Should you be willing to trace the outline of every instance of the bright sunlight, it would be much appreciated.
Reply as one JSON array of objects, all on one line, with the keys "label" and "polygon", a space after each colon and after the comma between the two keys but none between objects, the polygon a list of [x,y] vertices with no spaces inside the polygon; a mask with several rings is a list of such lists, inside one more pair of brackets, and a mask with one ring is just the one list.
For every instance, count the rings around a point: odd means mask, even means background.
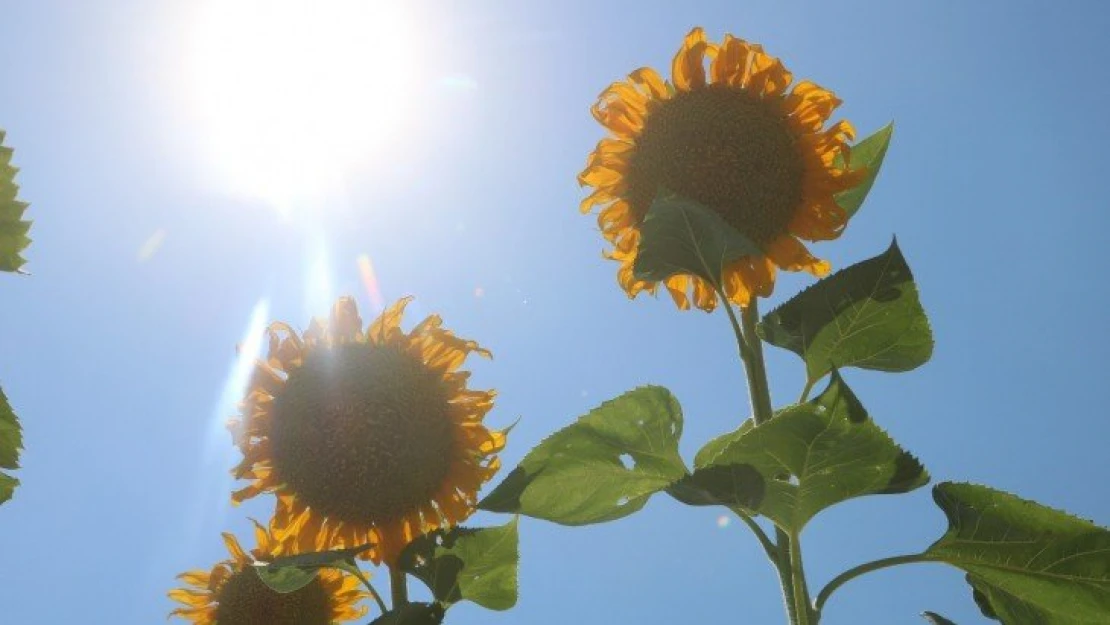
[{"label": "bright sunlight", "polygon": [[[287,215],[298,205],[326,195],[349,172],[374,152],[404,115],[412,74],[403,70],[414,53],[409,23],[398,3],[360,0],[210,0],[200,11],[193,29],[189,62],[191,100],[202,123],[202,143],[219,182],[230,191],[263,199]],[[397,62],[402,54],[407,63]]]}]

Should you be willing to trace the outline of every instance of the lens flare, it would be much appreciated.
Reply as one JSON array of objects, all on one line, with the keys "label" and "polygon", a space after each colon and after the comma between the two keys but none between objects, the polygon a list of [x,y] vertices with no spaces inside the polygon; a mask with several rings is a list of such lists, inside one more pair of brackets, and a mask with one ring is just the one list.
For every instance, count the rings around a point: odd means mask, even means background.
[{"label": "lens flare", "polygon": [[371,260],[368,254],[361,254],[357,259],[357,263],[361,279],[368,295],[375,314],[384,309],[384,301],[381,293],[380,284],[375,271]]},{"label": "lens flare", "polygon": [[160,249],[165,239],[167,232],[164,228],[158,228],[143,242],[136,254],[136,260],[141,264],[146,262],[152,258]]},{"label": "lens flare", "polygon": [[254,364],[261,354],[265,329],[269,315],[269,301],[261,298],[253,307],[245,330],[238,345],[234,359],[229,366],[229,372],[205,430],[205,435],[197,475],[204,476],[196,485],[193,497],[194,505],[184,520],[187,524],[184,534],[188,542],[208,539],[201,531],[223,525],[230,503],[229,493],[232,486],[232,478],[229,471],[238,453],[233,445],[225,424],[229,416],[235,414],[237,405],[244,393]]}]

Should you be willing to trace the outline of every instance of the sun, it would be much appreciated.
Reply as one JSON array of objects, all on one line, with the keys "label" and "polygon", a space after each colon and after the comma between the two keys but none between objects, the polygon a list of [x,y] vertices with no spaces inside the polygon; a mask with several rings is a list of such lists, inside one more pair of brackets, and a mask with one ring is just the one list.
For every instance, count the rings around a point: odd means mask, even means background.
[{"label": "sun", "polygon": [[229,191],[266,200],[286,214],[297,204],[325,196],[349,172],[381,150],[412,108],[414,67],[419,65],[420,49],[411,19],[400,2],[373,0],[210,0],[199,7],[191,31],[188,62],[189,100],[200,126],[200,142],[212,171]]}]

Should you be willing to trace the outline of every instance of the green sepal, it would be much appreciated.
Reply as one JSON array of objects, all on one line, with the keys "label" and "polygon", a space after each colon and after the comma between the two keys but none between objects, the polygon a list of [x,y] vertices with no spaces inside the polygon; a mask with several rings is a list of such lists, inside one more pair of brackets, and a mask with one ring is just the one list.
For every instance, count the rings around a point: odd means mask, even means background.
[{"label": "green sepal", "polygon": [[736,431],[710,441],[696,456],[695,467],[699,469],[728,464],[750,464],[764,476],[766,489],[761,503],[752,511],[767,517],[786,531],[799,531],[820,511],[846,500],[867,495],[905,493],[924,485],[930,479],[925,469],[912,455],[902,449],[872,421],[860,402],[835,370],[828,387],[812,402],[790,406],[779,411],[768,421],[756,427],[749,421]]},{"label": "green sepal", "polygon": [[297,591],[312,582],[320,568],[334,568],[353,573],[359,572],[355,557],[370,548],[371,544],[353,548],[316,552],[280,557],[267,562],[256,562],[253,569],[267,586],[279,593],[287,593]]},{"label": "green sepal", "polygon": [[663,281],[678,273],[697,276],[718,287],[722,284],[722,272],[730,262],[740,257],[750,255],[762,255],[762,250],[711,209],[691,199],[661,190],[648,210],[640,227],[639,245],[633,267],[633,274],[636,279],[650,282]]},{"label": "green sepal", "polygon": [[319,568],[304,568],[293,566],[274,567],[258,563],[253,567],[258,576],[268,587],[276,592],[284,594],[298,591],[312,582],[316,577]]},{"label": "green sepal", "polygon": [[930,611],[926,611],[922,613],[922,617],[932,625],[955,625],[957,624],[945,617]]},{"label": "green sepal", "polygon": [[805,360],[808,380],[813,383],[834,368],[854,367],[893,372],[910,371],[928,361],[933,351],[932,333],[911,272],[895,239],[886,252],[840,271],[808,288],[766,315],[758,327],[759,334],[768,343],[795,352]]},{"label": "green sepal", "polygon": [[0,129],[0,271],[19,272],[26,260],[20,254],[32,241],[27,235],[32,223],[22,219],[28,204],[17,199],[19,188],[14,179],[19,169],[11,165],[13,150],[3,145],[6,133]]},{"label": "green sepal", "polygon": [[[687,475],[677,444],[682,432],[682,414],[678,402],[667,389],[656,386],[644,386],[628,392],[599,406],[572,424],[554,433],[530,451],[515,469],[479,504],[478,508],[495,512],[518,513],[567,525],[580,525],[604,522],[627,516],[642,508],[651,496]],[[628,467],[621,458],[626,456],[630,460]]]},{"label": "green sepal", "polygon": [[398,609],[393,609],[381,615],[368,625],[438,625],[443,622],[446,610],[445,606],[435,603],[414,602],[402,606]]},{"label": "green sepal", "polygon": [[749,511],[757,509],[763,498],[766,487],[764,478],[754,466],[747,464],[723,464],[698,469],[668,487],[665,491],[681,503],[693,506],[721,505],[728,507],[738,507]]},{"label": "green sepal", "polygon": [[[865,168],[867,172],[857,185],[836,195],[835,199],[838,205],[842,207],[850,218],[859,210],[872,187],[878,175],[886,155],[893,132],[893,121],[850,148],[849,171],[857,171]],[[838,157],[838,165],[843,166],[843,157]]]},{"label": "green sepal", "polygon": [[1008,625],[1092,625],[1105,623],[1110,610],[1110,532],[1090,522],[995,489],[972,484],[940,483],[933,489],[934,500],[946,515],[949,527],[944,536],[926,550],[925,555],[932,560],[945,562],[964,570],[982,612]]},{"label": "green sepal", "polygon": [[506,525],[486,528],[455,528],[445,531],[441,530],[419,537],[407,546],[398,559],[398,567],[427,584],[437,602],[449,605],[465,599],[492,610],[507,610],[516,604],[518,591],[517,576],[519,555],[518,542],[518,522],[515,518]]},{"label": "green sepal", "polygon": [[[2,389],[0,389],[0,469],[19,469],[19,456],[23,446],[21,426]],[[19,485],[19,480],[0,471],[0,505],[12,498],[14,490]]]}]

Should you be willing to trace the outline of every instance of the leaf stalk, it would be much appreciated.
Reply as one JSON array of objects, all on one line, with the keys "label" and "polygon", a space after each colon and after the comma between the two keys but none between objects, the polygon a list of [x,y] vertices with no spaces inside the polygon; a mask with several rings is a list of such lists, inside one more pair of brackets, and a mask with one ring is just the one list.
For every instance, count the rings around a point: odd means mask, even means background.
[{"label": "leaf stalk", "polygon": [[815,603],[815,612],[820,613],[824,605],[836,590],[849,581],[870,572],[905,564],[934,561],[926,554],[911,554],[880,559],[862,564],[842,573],[829,582],[818,594]]}]

